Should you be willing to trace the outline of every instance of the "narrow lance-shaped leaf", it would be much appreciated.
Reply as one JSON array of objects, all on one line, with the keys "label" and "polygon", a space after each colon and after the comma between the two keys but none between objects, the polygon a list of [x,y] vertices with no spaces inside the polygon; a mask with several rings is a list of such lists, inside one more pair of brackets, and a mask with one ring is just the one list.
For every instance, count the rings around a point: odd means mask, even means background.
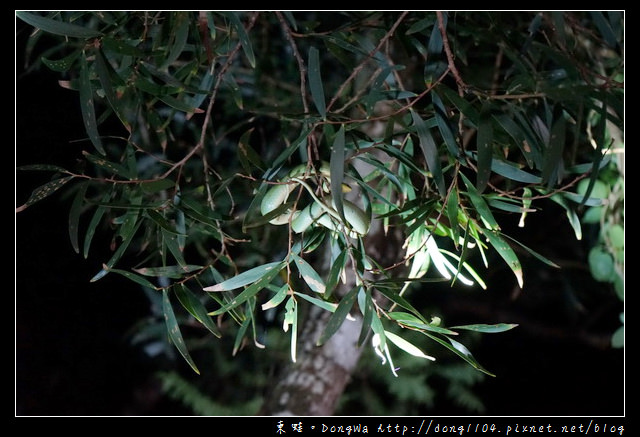
[{"label": "narrow lance-shaped leaf", "polygon": [[296,254],[292,253],[291,256],[302,278],[312,291],[319,293],[324,293],[326,288],[324,281],[308,262]]},{"label": "narrow lance-shaped leaf", "polygon": [[59,178],[42,185],[34,190],[25,204],[21,205],[20,207],[16,208],[16,212],[22,211],[31,205],[49,196],[59,189],[73,178],[73,176],[69,176],[67,177]]},{"label": "narrow lance-shaped leaf", "polygon": [[499,333],[507,331],[512,329],[518,326],[518,324],[498,323],[500,324],[477,324],[454,326],[450,327],[450,329],[458,329],[467,330],[484,333]]},{"label": "narrow lance-shaped leaf", "polygon": [[495,374],[491,373],[478,363],[471,353],[465,346],[458,342],[448,337],[447,338],[448,342],[434,335],[424,332],[423,334],[434,340],[463,359],[476,369],[490,376],[495,377]]},{"label": "narrow lance-shaped leaf", "polygon": [[283,323],[283,329],[286,333],[291,326],[291,343],[290,348],[292,361],[296,363],[297,349],[297,323],[298,319],[297,308],[297,303],[294,297],[292,295],[287,302],[285,306],[285,310],[286,310]]},{"label": "narrow lance-shaped leaf", "polygon": [[544,154],[544,162],[542,172],[542,178],[549,188],[555,185],[562,176],[562,172],[563,162],[562,157],[565,145],[565,120],[561,109],[554,112],[556,119],[552,127],[548,146]]},{"label": "narrow lance-shaped leaf", "polygon": [[308,70],[309,84],[313,100],[317,110],[322,118],[326,118],[326,107],[324,91],[320,70],[319,51],[314,47],[309,48]]},{"label": "narrow lance-shaped leaf", "polygon": [[605,144],[606,132],[606,122],[607,106],[606,101],[602,101],[602,108],[599,115],[599,119],[595,129],[596,133],[595,132],[596,141],[594,153],[594,161],[587,189],[584,194],[583,200],[581,201],[580,206],[583,206],[588,199],[598,178],[599,174],[598,170],[604,155],[602,151]]},{"label": "narrow lance-shaped leaf", "polygon": [[210,313],[210,315],[220,315],[238,306],[256,295],[260,291],[269,285],[271,282],[278,274],[284,265],[284,263],[279,263],[279,267],[268,270],[255,282],[250,285],[243,291],[235,297],[228,303],[219,309]]},{"label": "narrow lance-shaped leaf", "polygon": [[69,71],[80,54],[80,51],[75,51],[61,59],[55,60],[51,60],[44,57],[41,58],[42,62],[49,68],[54,71],[59,72],[64,72]]},{"label": "narrow lance-shaped leaf", "polygon": [[117,73],[114,72],[112,67],[105,60],[101,50],[94,50],[96,72],[105,95],[109,104],[127,130],[131,132],[131,127],[130,122],[125,115],[126,109],[122,107],[122,100],[117,97],[112,82],[112,77],[117,77]]},{"label": "narrow lance-shaped leaf", "polygon": [[174,290],[178,299],[186,310],[195,318],[207,328],[211,333],[217,337],[221,337],[221,333],[215,323],[207,313],[207,310],[204,305],[190,289],[182,283],[174,285]]},{"label": "narrow lance-shaped leaf", "polygon": [[287,295],[289,288],[288,284],[284,284],[279,288],[277,289],[276,293],[269,301],[262,305],[262,310],[265,311],[269,309],[277,307],[281,303],[283,302]]},{"label": "narrow lance-shaped leaf", "polygon": [[432,361],[436,361],[434,357],[424,354],[420,349],[411,343],[399,336],[389,331],[385,331],[385,335],[387,339],[400,348],[406,352],[414,356],[427,359]]},{"label": "narrow lance-shaped leaf", "polygon": [[190,19],[187,12],[182,11],[173,12],[173,17],[175,20],[172,24],[172,29],[173,43],[161,67],[162,68],[168,68],[173,62],[179,58],[185,47],[188,40]]},{"label": "narrow lance-shaped leaf", "polygon": [[355,286],[343,297],[338,306],[328,321],[325,329],[317,342],[318,347],[323,344],[332,336],[337,332],[351,310],[356,300],[358,292],[362,288],[359,286]]},{"label": "narrow lance-shaped leaf", "polygon": [[101,142],[97,127],[97,123],[93,95],[93,91],[90,79],[89,69],[85,52],[83,52],[81,58],[81,65],[79,85],[79,92],[81,111],[86,131],[92,143],[98,152],[103,155],[107,155]]},{"label": "narrow lance-shaped leaf", "polygon": [[346,249],[341,251],[332,264],[325,285],[325,293],[324,298],[328,299],[337,285],[340,279],[342,273],[345,267],[347,259],[347,253]]},{"label": "narrow lance-shaped leaf", "polygon": [[100,279],[106,275],[110,270],[121,258],[131,242],[135,234],[139,228],[142,221],[138,220],[126,233],[122,235],[122,241],[120,245],[108,262],[104,265],[102,270],[91,279],[90,282],[94,282]]},{"label": "narrow lance-shaped leaf", "polygon": [[153,290],[158,288],[148,280],[141,276],[131,272],[119,269],[110,268],[109,272],[118,274],[146,288]]},{"label": "narrow lance-shaped leaf", "polygon": [[245,339],[245,334],[251,322],[251,318],[245,318],[239,328],[236,334],[233,348],[232,352],[232,356],[235,356],[240,349],[243,343],[244,337]]},{"label": "narrow lance-shaped leaf", "polygon": [[204,266],[194,265],[189,265],[183,266],[174,265],[170,266],[150,267],[144,267],[133,269],[138,273],[147,276],[158,277],[181,278],[184,274],[202,269]]},{"label": "narrow lance-shaped leaf", "polygon": [[237,15],[237,12],[229,12],[225,14],[228,18],[238,34],[244,53],[252,68],[255,68],[256,62],[254,52],[247,32]]},{"label": "narrow lance-shaped leaf", "polygon": [[486,236],[490,243],[511,269],[516,277],[518,284],[522,289],[523,286],[523,274],[521,264],[514,251],[504,239],[497,232],[489,230],[484,230],[483,233]]},{"label": "narrow lance-shaped leaf", "polygon": [[345,138],[344,125],[342,125],[336,134],[331,151],[330,164],[330,184],[333,202],[334,202],[336,210],[345,224],[344,212],[342,186],[344,174],[345,144]]},{"label": "narrow lance-shaped leaf", "polygon": [[162,302],[163,312],[169,336],[172,342],[186,361],[197,374],[201,374],[189,353],[183,338],[176,318],[168,296],[168,289],[163,289],[163,298]]},{"label": "narrow lance-shaped leaf", "polygon": [[460,233],[458,221],[458,206],[459,202],[457,190],[452,190],[449,194],[447,202],[446,211],[448,219],[449,218],[451,234],[454,245],[457,249]]},{"label": "narrow lance-shaped leaf", "polygon": [[[98,225],[101,221],[103,216],[107,209],[104,205],[99,205],[96,209],[87,228],[84,241],[83,254],[84,258],[87,260],[92,240]],[[110,197],[111,192],[108,191],[104,193],[100,203],[107,203]]]},{"label": "narrow lance-shaped leaf", "polygon": [[246,174],[251,175],[255,169],[264,170],[264,164],[256,151],[250,146],[250,138],[255,128],[252,128],[243,133],[238,142],[238,156],[241,164]]},{"label": "narrow lance-shaped leaf", "polygon": [[425,321],[411,314],[403,312],[391,312],[387,314],[391,319],[396,321],[400,325],[409,328],[422,331],[425,330],[441,334],[450,335],[458,335],[455,331],[428,323]]},{"label": "narrow lance-shaped leaf", "polygon": [[330,312],[334,312],[338,304],[325,301],[321,299],[302,293],[294,292],[294,295],[299,297],[325,310]]},{"label": "narrow lance-shaped leaf", "polygon": [[74,24],[56,20],[38,15],[33,13],[22,11],[16,11],[16,16],[32,26],[47,32],[68,37],[83,38],[90,38],[102,36],[102,32]]},{"label": "narrow lance-shaped leaf", "polygon": [[507,238],[520,246],[536,258],[551,267],[556,268],[560,268],[560,266],[543,256],[537,252],[526,246],[522,243],[516,240],[505,234],[502,234],[502,236]]},{"label": "narrow lance-shaped leaf", "polygon": [[360,308],[360,311],[363,315],[362,319],[362,323],[358,340],[358,346],[362,346],[366,340],[369,335],[370,331],[372,317],[375,312],[373,301],[371,297],[371,288],[368,288],[365,293],[358,293],[358,304]]},{"label": "narrow lance-shaped leaf", "polygon": [[476,188],[480,194],[484,191],[488,183],[491,173],[491,169],[493,154],[493,125],[492,127],[490,108],[486,102],[482,108],[480,114],[480,119],[477,134],[477,175]]},{"label": "narrow lance-shaped leaf", "polygon": [[484,198],[478,192],[475,187],[464,174],[460,173],[460,175],[464,182],[467,188],[467,192],[472,203],[485,225],[491,229],[496,230],[500,228]]},{"label": "narrow lance-shaped leaf", "polygon": [[78,237],[80,216],[82,212],[82,208],[84,201],[84,197],[88,187],[88,183],[82,183],[73,200],[69,216],[69,235],[73,249],[77,253],[79,253],[79,241]]},{"label": "narrow lance-shaped leaf", "polygon": [[282,267],[284,263],[280,262],[273,262],[254,267],[220,283],[204,288],[204,291],[212,292],[229,291],[253,283],[262,277],[267,273],[275,269],[279,271]]},{"label": "narrow lance-shaped leaf", "polygon": [[510,163],[494,158],[491,163],[491,170],[498,174],[502,175],[508,179],[515,181],[527,183],[536,184],[540,183],[542,179],[540,177],[524,171],[515,166],[515,164]]},{"label": "narrow lance-shaped leaf", "polygon": [[171,253],[180,266],[186,267],[187,264],[184,258],[183,252],[179,244],[178,237],[175,233],[168,232],[166,229],[161,228],[163,248],[167,248]]},{"label": "narrow lance-shaped leaf", "polygon": [[457,157],[460,153],[454,132],[448,117],[446,109],[439,95],[434,91],[432,91],[432,100],[434,108],[436,121],[440,132],[451,155]]},{"label": "narrow lance-shaped leaf", "polygon": [[414,125],[418,134],[420,145],[440,195],[443,197],[446,195],[446,188],[440,162],[440,158],[438,152],[437,147],[430,131],[427,127],[424,121],[414,110],[411,110]]}]

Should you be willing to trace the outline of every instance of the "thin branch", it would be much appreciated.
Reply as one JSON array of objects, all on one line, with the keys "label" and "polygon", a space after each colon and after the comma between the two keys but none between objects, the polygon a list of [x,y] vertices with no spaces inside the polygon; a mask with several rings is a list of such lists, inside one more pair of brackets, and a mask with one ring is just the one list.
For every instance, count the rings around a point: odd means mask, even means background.
[{"label": "thin branch", "polygon": [[389,31],[385,34],[378,44],[359,65],[355,68],[347,79],[340,87],[332,99],[327,106],[326,110],[328,112],[342,94],[349,83],[354,80],[356,76],[360,73],[369,59],[373,57],[376,52],[379,51],[386,42],[394,33],[397,28],[409,12],[410,11],[404,11],[396,21]]},{"label": "thin branch", "polygon": [[298,68],[300,73],[300,92],[304,110],[304,114],[308,114],[310,112],[307,100],[306,85],[306,76],[307,70],[303,59],[292,36],[292,32],[281,12],[275,12],[280,22],[287,40],[291,46],[296,60],[298,64]]},{"label": "thin branch", "polygon": [[456,66],[453,54],[451,50],[446,31],[444,23],[444,17],[442,11],[436,11],[438,21],[438,25],[442,38],[444,49],[447,57],[449,69],[453,75],[458,86],[458,91],[460,96],[463,96],[464,92],[468,87],[462,79]]}]

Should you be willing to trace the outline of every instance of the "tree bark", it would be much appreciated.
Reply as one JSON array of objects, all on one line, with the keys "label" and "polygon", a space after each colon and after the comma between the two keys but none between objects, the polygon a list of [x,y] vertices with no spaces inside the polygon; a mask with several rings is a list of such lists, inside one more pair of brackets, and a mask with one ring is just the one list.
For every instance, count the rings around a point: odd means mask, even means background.
[{"label": "tree bark", "polygon": [[317,346],[317,340],[324,331],[331,313],[316,306],[311,306],[298,342],[299,347],[297,360],[286,368],[265,400],[260,415],[285,416],[329,416],[333,414],[340,398],[350,380],[351,375],[357,364],[362,350],[357,344],[362,324],[362,318],[354,315],[353,320],[347,319],[336,333],[323,346]]}]

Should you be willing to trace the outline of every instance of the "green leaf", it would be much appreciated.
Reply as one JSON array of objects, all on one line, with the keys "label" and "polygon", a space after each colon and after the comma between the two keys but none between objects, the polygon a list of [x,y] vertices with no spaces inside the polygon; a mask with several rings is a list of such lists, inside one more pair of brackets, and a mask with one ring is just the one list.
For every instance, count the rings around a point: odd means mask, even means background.
[{"label": "green leaf", "polygon": [[560,112],[552,127],[548,146],[544,154],[544,160],[542,172],[542,180],[549,188],[555,185],[561,177],[563,163],[562,158],[565,145],[565,119],[560,110],[556,112]]},{"label": "green leaf", "polygon": [[295,295],[325,310],[330,312],[334,312],[337,307],[337,304],[325,301],[321,299],[302,293],[294,292]]},{"label": "green leaf", "polygon": [[69,176],[67,177],[59,178],[44,184],[35,189],[31,194],[26,203],[15,209],[17,213],[25,209],[31,205],[51,195],[63,186],[73,178],[73,176]]},{"label": "green leaf", "polygon": [[524,171],[517,167],[515,164],[497,159],[493,158],[491,164],[491,170],[511,180],[525,183],[538,184],[543,180],[540,177]]},{"label": "green leaf", "polygon": [[75,252],[79,254],[79,241],[78,237],[80,216],[82,212],[82,208],[84,201],[84,197],[87,191],[88,183],[81,183],[79,189],[74,197],[71,208],[69,218],[69,234],[72,246]]},{"label": "green leaf", "polygon": [[491,120],[491,113],[489,105],[486,103],[482,106],[477,134],[477,174],[476,189],[480,194],[484,191],[488,183],[490,177],[493,157],[493,128]]},{"label": "green leaf", "polygon": [[174,232],[170,232],[161,227],[163,249],[163,253],[165,247],[169,250],[178,264],[186,268],[187,264],[184,258],[183,251],[182,247],[180,247],[178,236]]},{"label": "green leaf", "polygon": [[166,277],[175,279],[184,277],[183,276],[187,273],[202,269],[204,266],[194,265],[188,265],[184,266],[175,265],[171,266],[151,267],[144,267],[133,269],[137,272],[145,276],[160,277]]},{"label": "green leaf", "polygon": [[447,111],[441,99],[437,93],[434,90],[431,94],[434,108],[436,121],[440,132],[451,155],[457,157],[460,153],[454,132],[454,130],[447,115]]},{"label": "green leaf", "polygon": [[347,223],[347,222],[344,216],[343,195],[342,189],[344,176],[345,144],[345,136],[344,125],[342,125],[336,134],[331,151],[330,164],[330,186],[334,205],[343,223]]},{"label": "green leaf", "polygon": [[[273,279],[277,276],[282,268],[285,264],[280,261],[279,266],[263,271],[262,276],[250,285],[248,287],[229,302],[219,309],[210,313],[210,315],[219,315],[229,311],[253,297],[260,291],[269,285]],[[212,291],[206,288],[205,288],[205,291]]]},{"label": "green leaf", "polygon": [[65,72],[69,71],[80,54],[80,51],[75,51],[61,59],[55,60],[50,60],[44,57],[41,57],[42,62],[50,69],[57,72]]},{"label": "green leaf", "polygon": [[155,290],[157,287],[149,281],[143,277],[134,273],[124,270],[111,268],[109,271],[110,272],[118,274],[146,288],[153,290]]},{"label": "green leaf", "polygon": [[424,121],[412,108],[411,113],[414,125],[418,135],[421,148],[427,162],[428,167],[431,172],[439,193],[443,198],[446,194],[446,188],[440,162],[440,157],[438,153],[437,147],[430,131],[426,126]]},{"label": "green leaf", "polygon": [[467,330],[484,333],[498,333],[507,331],[513,329],[519,325],[517,324],[498,323],[500,324],[477,324],[465,325],[453,326],[449,329],[458,329]]},{"label": "green leaf", "polygon": [[187,113],[187,114],[200,113],[204,112],[203,110],[192,106],[191,102],[186,102],[178,99],[174,97],[167,95],[162,96],[158,96],[159,100],[165,103],[171,107],[180,111]]},{"label": "green leaf", "polygon": [[398,347],[411,355],[421,358],[428,359],[435,362],[435,358],[425,354],[417,347],[411,343],[399,336],[389,331],[385,331],[386,338]]},{"label": "green leaf", "polygon": [[313,100],[317,110],[322,118],[326,118],[326,108],[324,90],[320,70],[319,51],[314,47],[310,47],[308,61],[308,70],[309,84]]},{"label": "green leaf", "polygon": [[152,209],[147,209],[145,212],[148,217],[157,225],[162,229],[172,234],[181,235],[178,231],[173,224],[169,223],[169,222],[163,215],[156,211]]},{"label": "green leaf", "polygon": [[287,295],[287,291],[289,290],[289,284],[285,284],[277,289],[276,293],[269,301],[262,305],[262,310],[266,311],[266,310],[277,307],[285,299]]},{"label": "green leaf", "polygon": [[292,295],[287,302],[285,306],[285,313],[283,325],[283,329],[286,333],[291,325],[291,344],[290,348],[291,352],[291,358],[293,362],[296,362],[297,350],[297,334],[298,328],[297,324],[298,320],[297,306],[297,302]]},{"label": "green leaf", "polygon": [[209,315],[205,306],[189,288],[182,283],[174,285],[174,290],[178,299],[186,310],[197,320],[201,323],[214,335],[219,338],[221,337],[221,333],[216,325]]},{"label": "green leaf", "polygon": [[201,374],[190,355],[184,341],[176,318],[168,296],[168,290],[164,288],[162,302],[163,312],[169,336],[172,342],[186,361],[197,374]]},{"label": "green leaf", "polygon": [[[99,205],[96,209],[88,226],[85,237],[84,244],[83,254],[85,259],[89,258],[88,257],[89,251],[92,239],[99,224],[104,214],[107,210],[106,206]],[[108,191],[104,193],[104,194],[101,200],[102,204],[108,202],[111,193]]]},{"label": "green leaf", "polygon": [[486,236],[490,243],[507,264],[514,274],[521,289],[523,286],[523,274],[521,264],[514,251],[498,232],[487,230],[483,230],[483,234]]},{"label": "green leaf", "polygon": [[166,178],[161,179],[157,179],[152,181],[146,181],[139,184],[143,192],[151,194],[158,193],[167,190],[175,188],[175,182]]},{"label": "green leaf", "polygon": [[477,191],[475,187],[464,174],[460,173],[460,175],[464,182],[467,188],[467,193],[477,212],[486,226],[493,230],[497,230],[500,228],[491,211],[481,194]]},{"label": "green leaf", "polygon": [[85,129],[92,143],[98,152],[103,155],[107,155],[101,142],[97,127],[97,123],[93,95],[93,90],[90,79],[89,69],[87,61],[86,53],[83,51],[81,58],[81,65],[79,85],[79,92],[81,112],[84,121]]},{"label": "green leaf", "polygon": [[242,23],[238,17],[236,12],[229,12],[224,14],[230,21],[234,28],[235,28],[241,43],[243,50],[248,61],[252,68],[255,68],[256,64],[255,56],[252,47],[248,34]]},{"label": "green leaf", "polygon": [[337,285],[340,279],[342,273],[346,265],[348,252],[344,248],[338,255],[332,264],[329,272],[325,286],[325,293],[324,298],[327,299],[329,298]]},{"label": "green leaf", "polygon": [[527,142],[525,134],[518,124],[507,114],[494,114],[493,117],[498,123],[512,138],[517,146],[521,151],[527,163],[527,164],[531,169],[534,165],[534,158],[530,144]]},{"label": "green leaf", "polygon": [[411,329],[423,331],[424,330],[446,335],[458,335],[457,333],[449,329],[430,324],[420,318],[408,313],[400,312],[391,312],[387,314],[391,319],[396,321],[400,325]]},{"label": "green leaf", "polygon": [[160,68],[164,69],[172,65],[180,56],[184,50],[188,40],[190,20],[188,13],[182,12],[175,12],[171,15],[174,20],[171,27],[172,31],[171,33],[173,41],[170,50]]},{"label": "green leaf", "polygon": [[448,343],[442,339],[434,335],[427,333],[423,334],[427,336],[437,342],[463,359],[476,369],[490,376],[495,377],[496,375],[490,372],[481,366],[472,355],[470,351],[466,347],[460,343],[448,337],[447,336]]},{"label": "green leaf", "polygon": [[94,282],[100,279],[106,275],[110,270],[120,259],[123,255],[126,250],[133,239],[133,237],[141,225],[142,221],[138,220],[134,221],[132,226],[127,228],[127,230],[121,234],[122,240],[120,245],[109,260],[103,267],[104,268],[89,281]]},{"label": "green leaf", "polygon": [[361,289],[361,286],[355,286],[344,296],[331,316],[328,321],[325,329],[318,340],[317,345],[319,346],[323,344],[332,336],[337,332],[351,310],[356,300],[358,293]]},{"label": "green leaf", "polygon": [[255,128],[252,128],[243,133],[238,142],[238,154],[240,162],[248,175],[251,175],[256,169],[264,171],[265,165],[257,152],[250,146],[250,138]]},{"label": "green leaf", "polygon": [[[569,193],[563,193],[559,194],[554,194],[549,198],[565,209],[567,217],[574,231],[577,240],[581,240],[582,236],[582,226],[578,215],[575,209],[574,205],[570,204],[567,200],[568,196],[566,195]],[[584,200],[583,196],[576,196],[576,202],[583,202]]]},{"label": "green leaf", "polygon": [[506,237],[510,240],[516,243],[536,258],[541,261],[550,266],[554,268],[560,268],[560,266],[556,264],[547,258],[536,252],[531,249],[520,242],[516,240],[505,234],[502,234],[502,236]]},{"label": "green leaf", "polygon": [[80,38],[88,38],[99,37],[103,35],[102,32],[77,25],[41,16],[33,13],[22,11],[16,11],[16,16],[31,25],[46,32],[69,37]]},{"label": "green leaf", "polygon": [[143,41],[141,40],[129,40],[115,39],[107,36],[101,39],[101,47],[107,51],[116,53],[120,55],[130,56],[137,57],[145,57],[145,52],[134,45],[129,44],[130,41],[136,44],[136,45]]},{"label": "green leaf", "polygon": [[279,271],[284,265],[282,261],[277,262],[273,262],[254,267],[220,283],[204,288],[204,290],[209,292],[228,291],[233,290],[252,283],[256,281],[265,275],[270,271]]},{"label": "green leaf", "polygon": [[90,162],[96,166],[104,169],[110,172],[115,175],[120,176],[126,179],[131,179],[131,175],[129,170],[124,166],[120,164],[109,161],[103,157],[94,155],[87,152],[83,151],[83,156]]},{"label": "green leaf", "polygon": [[303,279],[310,289],[317,293],[323,294],[325,292],[326,288],[324,281],[308,262],[307,262],[302,258],[294,253],[292,253],[291,257],[293,261],[301,275]]}]

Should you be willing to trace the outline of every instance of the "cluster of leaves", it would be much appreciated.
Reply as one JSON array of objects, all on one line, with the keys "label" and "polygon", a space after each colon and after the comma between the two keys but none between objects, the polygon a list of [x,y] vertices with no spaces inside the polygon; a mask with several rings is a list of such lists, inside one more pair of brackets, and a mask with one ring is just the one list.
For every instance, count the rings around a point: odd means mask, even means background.
[{"label": "cluster of leaves", "polygon": [[[20,211],[65,186],[74,192],[68,227],[74,249],[88,258],[94,234],[104,225],[113,232],[113,254],[91,281],[116,273],[160,295],[169,338],[196,372],[200,372],[184,341],[174,300],[209,333],[218,337],[236,325],[234,354],[249,340],[260,347],[260,313],[274,311],[291,337],[291,358],[295,360],[300,305],[310,303],[333,313],[320,344],[333,335],[356,307],[364,317],[361,342],[373,336],[375,352],[395,371],[388,346],[394,345],[419,358],[433,358],[389,328],[395,326],[415,331],[450,350],[476,368],[491,375],[456,338],[462,330],[489,333],[512,329],[512,324],[447,326],[417,310],[406,296],[411,284],[439,280],[486,286],[468,259],[478,254],[487,267],[492,250],[509,266],[520,288],[525,280],[514,244],[551,266],[555,264],[502,233],[497,214],[520,214],[522,227],[540,198],[552,198],[563,206],[573,224],[583,207],[602,203],[592,195],[600,169],[608,164],[607,122],[623,130],[623,82],[612,79],[622,71],[622,15],[614,13],[507,13],[361,12],[342,13],[230,12],[18,12],[17,17],[35,28],[27,50],[31,56],[41,48],[32,67],[43,65],[61,74],[60,85],[78,91],[82,116],[93,151],[84,151],[87,169],[80,173],[50,165],[34,165],[22,169],[54,172],[52,181],[36,189]],[[340,215],[344,183],[359,193],[363,208],[385,233],[400,233],[406,252],[389,265],[371,256],[373,243],[365,236],[316,228],[297,236],[286,226],[272,227],[258,209],[266,190],[297,164],[317,165],[322,160],[330,161],[330,187]],[[320,250],[327,248],[330,267],[324,271],[313,261],[325,257]],[[346,293],[337,293],[340,281],[355,280]],[[298,207],[294,199],[273,214]],[[122,266],[125,255],[135,257],[134,266]],[[574,188],[582,179],[588,183],[581,193]],[[602,121],[591,126],[594,113]],[[114,121],[118,128],[106,132]]]}]

